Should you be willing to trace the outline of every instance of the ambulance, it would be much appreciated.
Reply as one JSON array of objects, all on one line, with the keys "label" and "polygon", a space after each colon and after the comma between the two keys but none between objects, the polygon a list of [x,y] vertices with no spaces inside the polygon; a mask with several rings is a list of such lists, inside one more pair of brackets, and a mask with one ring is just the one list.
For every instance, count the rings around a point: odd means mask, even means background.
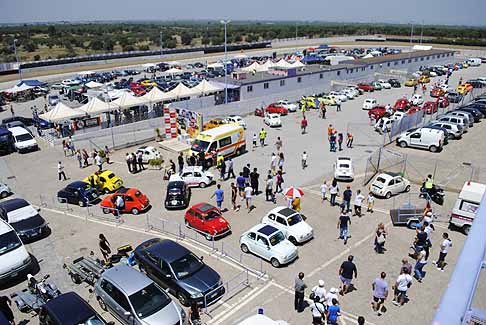
[{"label": "ambulance", "polygon": [[481,202],[482,198],[486,191],[486,185],[469,181],[465,183],[453,208],[450,219],[450,225],[457,227],[462,229],[463,233],[467,235],[474,220],[476,214]]},{"label": "ambulance", "polygon": [[244,135],[244,128],[238,124],[233,123],[231,124],[225,124],[206,131],[201,132],[196,138],[191,147],[189,154],[192,155],[193,153],[197,155],[201,152],[204,152],[207,160],[211,158],[213,152],[214,152],[225,157],[232,156],[238,156],[246,151],[246,143]]}]

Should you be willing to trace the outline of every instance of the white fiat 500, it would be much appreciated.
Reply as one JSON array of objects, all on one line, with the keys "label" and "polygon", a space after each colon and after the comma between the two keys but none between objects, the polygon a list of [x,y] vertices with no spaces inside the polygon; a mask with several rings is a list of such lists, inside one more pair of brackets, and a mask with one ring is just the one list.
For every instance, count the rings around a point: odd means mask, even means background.
[{"label": "white fiat 500", "polygon": [[335,168],[334,177],[336,180],[347,181],[352,181],[354,178],[354,173],[353,166],[351,158],[347,157],[338,157],[336,161],[336,163],[334,167]]},{"label": "white fiat 500", "polygon": [[297,247],[288,240],[286,238],[282,231],[270,225],[258,224],[249,229],[248,231],[244,232],[240,238],[240,248],[245,253],[252,253],[270,262],[275,267],[290,263],[298,257],[298,252]]},{"label": "white fiat 500", "polygon": [[275,113],[266,113],[264,119],[264,123],[271,127],[278,127],[282,126],[280,115]]},{"label": "white fiat 500", "polygon": [[276,207],[269,212],[262,219],[262,223],[271,225],[280,230],[286,235],[286,238],[290,240],[294,245],[305,242],[309,240],[313,237],[313,228],[305,221],[300,213],[294,210],[287,207]]},{"label": "white fiat 500", "polygon": [[404,192],[410,191],[410,183],[407,179],[403,178],[400,174],[388,172],[389,173],[382,173],[377,176],[371,184],[371,191],[375,196],[389,198],[394,195]]},{"label": "white fiat 500", "polygon": [[162,157],[160,153],[157,149],[152,146],[142,146],[137,149],[137,155],[140,151],[142,154],[142,162],[145,164],[149,162],[151,160],[158,160]]},{"label": "white fiat 500", "polygon": [[178,174],[174,174],[169,177],[169,182],[181,180],[185,182],[187,186],[194,187],[199,187],[203,188],[212,184],[215,180],[214,175],[207,171],[203,171],[202,167],[198,166],[188,166],[183,169],[182,173]]}]

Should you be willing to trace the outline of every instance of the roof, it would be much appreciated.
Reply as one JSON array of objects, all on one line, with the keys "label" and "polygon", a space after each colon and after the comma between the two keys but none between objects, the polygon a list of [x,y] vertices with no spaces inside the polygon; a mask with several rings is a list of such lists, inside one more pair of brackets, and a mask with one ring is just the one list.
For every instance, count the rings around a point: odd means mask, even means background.
[{"label": "roof", "polygon": [[[50,315],[55,317],[58,323],[65,325],[77,325],[82,323],[92,316],[96,314],[92,307],[84,300],[80,296],[74,292],[67,292],[47,302],[44,306],[45,309],[48,310]],[[69,312],[65,311],[69,310]]]},{"label": "roof", "polygon": [[120,194],[124,194],[128,192],[128,191],[132,189],[130,188],[128,188],[122,187],[118,189],[115,193]]},{"label": "roof", "polygon": [[278,229],[270,225],[264,225],[264,226],[260,228],[257,232],[261,233],[267,236],[269,236],[278,231]]},{"label": "roof", "polygon": [[177,243],[171,240],[165,239],[167,240],[161,240],[153,244],[148,248],[146,250],[156,256],[161,258],[170,264],[171,263],[185,256],[191,252],[184,247]]},{"label": "roof", "polygon": [[213,209],[215,209],[215,207],[208,203],[204,202],[203,202],[192,206],[193,209],[196,209],[203,213],[204,213]]},{"label": "roof", "polygon": [[181,180],[172,180],[174,181],[169,181],[168,185],[168,189],[179,188],[185,187],[184,186],[185,182]]},{"label": "roof", "polygon": [[223,125],[222,125],[200,133],[202,135],[213,137],[222,134],[234,131],[239,129],[243,129],[243,127],[238,124],[225,124]]},{"label": "roof", "polygon": [[474,201],[479,203],[481,201],[482,197],[486,191],[486,185],[478,183],[472,182],[466,182],[463,187],[459,195],[459,198],[462,198],[468,200],[474,200]]},{"label": "roof", "polygon": [[121,289],[128,295],[131,295],[139,291],[154,282],[142,273],[129,266],[124,264],[120,264],[107,270],[103,272],[102,278],[106,278],[115,284]]},{"label": "roof", "polygon": [[385,175],[390,177],[394,177],[401,176],[399,173],[389,172],[384,172],[380,174],[377,176],[381,176]]},{"label": "roof", "polygon": [[288,217],[295,214],[296,213],[298,212],[294,210],[287,207],[284,207],[277,211],[277,212],[282,215],[286,217]]},{"label": "roof", "polygon": [[7,129],[13,134],[11,135],[15,136],[23,134],[30,133],[25,128],[18,126],[17,126]]},{"label": "roof", "polygon": [[75,188],[82,188],[86,187],[87,184],[84,182],[80,181],[77,181],[73,182],[67,185],[66,187]]},{"label": "roof", "polygon": [[455,52],[451,50],[434,49],[430,50],[424,50],[408,52],[404,52],[390,55],[373,57],[371,58],[365,58],[354,60],[349,61],[345,61],[345,63],[370,65],[373,64],[381,64],[401,60],[412,59],[434,55]]},{"label": "roof", "polygon": [[30,205],[26,200],[18,198],[14,198],[6,201],[0,202],[0,207],[4,208],[7,212],[9,212],[20,208],[25,207]]}]

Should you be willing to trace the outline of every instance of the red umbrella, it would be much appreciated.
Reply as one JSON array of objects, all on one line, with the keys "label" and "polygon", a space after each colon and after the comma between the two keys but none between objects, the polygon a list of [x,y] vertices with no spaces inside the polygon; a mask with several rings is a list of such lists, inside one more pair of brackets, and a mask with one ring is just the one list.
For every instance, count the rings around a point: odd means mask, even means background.
[{"label": "red umbrella", "polygon": [[300,188],[289,187],[282,193],[287,197],[295,198],[304,196],[304,193],[302,189]]}]

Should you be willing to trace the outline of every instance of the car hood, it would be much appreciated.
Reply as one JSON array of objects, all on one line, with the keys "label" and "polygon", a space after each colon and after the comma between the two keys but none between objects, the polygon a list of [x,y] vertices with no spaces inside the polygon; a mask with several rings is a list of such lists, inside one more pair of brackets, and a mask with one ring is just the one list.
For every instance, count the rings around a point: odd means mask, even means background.
[{"label": "car hood", "polygon": [[2,255],[1,254],[2,263],[0,263],[0,275],[1,275],[8,272],[12,269],[18,268],[22,265],[24,260],[26,260],[29,256],[28,252],[27,251],[24,246],[21,246],[9,252]]},{"label": "car hood", "polygon": [[185,278],[179,280],[179,285],[183,288],[190,293],[194,293],[199,292],[205,293],[216,288],[220,281],[220,277],[218,273],[208,266],[204,265],[199,271]]},{"label": "car hood", "polygon": [[294,225],[289,227],[289,231],[293,232],[293,233],[301,235],[305,235],[313,231],[312,227],[304,221],[301,221]]},{"label": "car hood", "polygon": [[10,222],[11,226],[15,229],[17,233],[28,230],[35,229],[45,224],[45,220],[38,214],[37,215],[30,217],[26,219],[20,220],[16,222]]},{"label": "car hood", "polygon": [[276,254],[284,257],[289,255],[293,253],[297,250],[297,247],[290,242],[288,239],[284,240],[275,246],[272,246],[272,249]]},{"label": "car hood", "polygon": [[217,230],[219,233],[219,231],[227,229],[229,227],[229,223],[222,217],[217,217],[219,218],[215,218],[206,222],[205,223],[207,227],[213,228]]},{"label": "car hood", "polygon": [[148,317],[142,319],[142,324],[150,325],[165,324],[178,324],[181,320],[180,309],[173,300],[170,303],[159,311],[153,314]]}]

